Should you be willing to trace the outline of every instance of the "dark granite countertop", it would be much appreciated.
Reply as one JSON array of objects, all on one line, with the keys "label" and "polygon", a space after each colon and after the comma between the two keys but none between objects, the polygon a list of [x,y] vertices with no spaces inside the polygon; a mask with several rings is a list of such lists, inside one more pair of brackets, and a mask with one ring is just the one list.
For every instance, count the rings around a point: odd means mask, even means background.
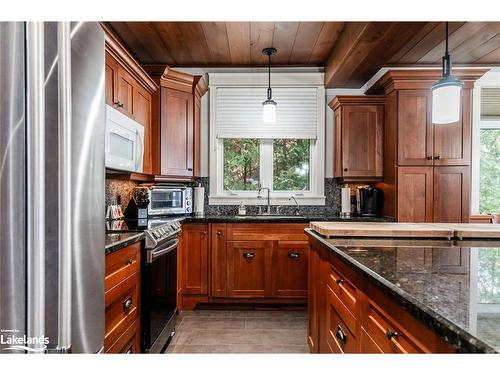
[{"label": "dark granite countertop", "polygon": [[340,238],[326,238],[307,228],[308,234],[329,248],[335,255],[349,264],[356,271],[379,287],[396,302],[462,352],[500,352],[500,240],[475,240],[463,241],[400,239]]},{"label": "dark granite countertop", "polygon": [[373,217],[353,216],[350,218],[343,218],[339,216],[329,216],[307,215],[302,216],[286,215],[249,215],[245,216],[233,215],[207,215],[205,216],[183,216],[179,217],[181,222],[192,223],[203,223],[216,222],[237,223],[245,222],[258,223],[308,223],[312,221],[331,221],[348,222],[352,221],[375,222],[379,221],[384,222],[394,221],[394,218],[384,217]]},{"label": "dark granite countertop", "polygon": [[132,244],[136,243],[144,238],[144,232],[123,232],[121,233],[110,233],[106,234],[105,243],[105,254],[107,255],[120,249]]}]

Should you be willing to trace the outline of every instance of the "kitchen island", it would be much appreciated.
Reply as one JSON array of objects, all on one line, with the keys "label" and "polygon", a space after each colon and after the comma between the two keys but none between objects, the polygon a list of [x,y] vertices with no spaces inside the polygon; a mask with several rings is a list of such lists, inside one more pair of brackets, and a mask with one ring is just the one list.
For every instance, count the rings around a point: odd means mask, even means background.
[{"label": "kitchen island", "polygon": [[461,352],[492,353],[500,351],[500,240],[456,238],[426,238],[326,237],[311,229],[306,229],[311,249],[309,265],[309,328],[308,339],[311,352],[364,353],[438,353]]}]

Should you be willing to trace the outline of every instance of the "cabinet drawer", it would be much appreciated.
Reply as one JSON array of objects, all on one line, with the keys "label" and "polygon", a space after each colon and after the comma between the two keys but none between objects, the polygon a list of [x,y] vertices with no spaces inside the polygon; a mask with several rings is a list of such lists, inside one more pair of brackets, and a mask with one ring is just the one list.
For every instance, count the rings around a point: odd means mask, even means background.
[{"label": "cabinet drawer", "polygon": [[349,327],[341,317],[338,312],[335,301],[336,297],[331,288],[327,287],[328,302],[327,311],[327,319],[326,321],[328,329],[327,336],[327,343],[332,352],[337,353],[355,353],[357,345],[355,335],[351,332],[354,332],[354,326],[351,330]]},{"label": "cabinet drawer", "polygon": [[328,278],[328,284],[345,307],[353,317],[357,317],[357,288],[345,276],[334,268],[330,266],[330,272]]},{"label": "cabinet drawer", "polygon": [[138,271],[140,266],[140,256],[141,242],[136,243],[131,245],[110,254],[105,257],[105,290],[108,291],[127,278]]},{"label": "cabinet drawer", "polygon": [[361,328],[360,337],[359,342],[360,340],[360,353],[363,354],[379,354],[384,353],[371,337],[367,333],[364,328]]},{"label": "cabinet drawer", "polygon": [[401,354],[406,353],[428,353],[430,351],[424,347],[413,338],[408,335],[396,322],[374,303],[370,300],[368,300],[367,309],[367,316],[363,326],[367,334],[380,349],[385,353],[397,353]]},{"label": "cabinet drawer", "polygon": [[105,350],[110,347],[125,331],[139,315],[138,307],[139,305],[139,273],[135,273],[109,291],[105,293],[105,338],[104,342]]},{"label": "cabinet drawer", "polygon": [[289,224],[279,224],[273,223],[269,224],[257,223],[253,223],[249,224],[227,224],[227,241],[258,241],[262,240],[277,241],[308,241],[308,237],[303,230],[309,226],[306,223],[302,224],[295,223]]},{"label": "cabinet drawer", "polygon": [[135,354],[141,353],[140,344],[140,328],[139,319],[136,319],[126,330],[118,339],[106,352],[107,353]]}]

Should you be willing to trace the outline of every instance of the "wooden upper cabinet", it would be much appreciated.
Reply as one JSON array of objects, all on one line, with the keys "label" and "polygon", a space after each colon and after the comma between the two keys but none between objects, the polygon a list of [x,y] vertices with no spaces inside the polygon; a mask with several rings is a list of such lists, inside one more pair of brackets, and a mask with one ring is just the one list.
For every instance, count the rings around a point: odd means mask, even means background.
[{"label": "wooden upper cabinet", "polygon": [[398,167],[398,184],[397,207],[397,220],[400,222],[433,222],[433,166],[414,167]]},{"label": "wooden upper cabinet", "polygon": [[433,179],[434,181],[434,222],[451,223],[469,222],[470,178],[470,167],[466,166],[462,167],[456,166],[454,167],[435,167]]},{"label": "wooden upper cabinet", "polygon": [[161,174],[168,176],[184,176],[188,177],[193,176],[193,114],[192,110],[193,100],[192,94],[161,87]]},{"label": "wooden upper cabinet", "polygon": [[201,157],[200,153],[201,131],[201,98],[207,90],[206,83],[202,77],[176,71],[167,67],[160,79],[161,90],[160,97],[160,122],[159,126],[160,142],[160,150],[159,154],[160,162],[160,174],[172,178],[178,177],[183,179],[195,177],[200,175]]},{"label": "wooden upper cabinet", "polygon": [[119,65],[117,61],[106,51],[105,66],[105,103],[113,107],[118,100],[118,89],[117,85]]},{"label": "wooden upper cabinet", "polygon": [[181,272],[182,294],[207,295],[208,291],[208,236],[206,224],[183,224],[181,256]]},{"label": "wooden upper cabinet", "polygon": [[383,139],[385,96],[336,96],[330,104],[334,110],[335,128],[334,132],[335,140],[335,162],[334,175],[346,181],[370,181],[383,180]]},{"label": "wooden upper cabinet", "polygon": [[402,90],[398,92],[398,135],[397,139],[398,145],[398,165],[432,165],[433,147],[433,128],[431,120],[431,106],[432,100],[430,90]]},{"label": "wooden upper cabinet", "polygon": [[[133,100],[133,115],[134,119],[145,127],[145,129],[151,129],[152,117],[152,94],[140,86],[134,87]],[[145,131],[144,136],[144,160],[143,171],[148,174],[152,173],[152,160],[151,156],[152,144],[152,135],[151,131]]]},{"label": "wooden upper cabinet", "polygon": [[103,24],[101,24],[105,32],[105,99],[106,103],[144,126],[144,157],[143,174],[153,174],[152,159],[152,152],[153,148],[152,144],[153,134],[152,117],[153,113],[152,103],[153,95],[158,89],[157,85],[121,43],[116,38],[111,30]]}]

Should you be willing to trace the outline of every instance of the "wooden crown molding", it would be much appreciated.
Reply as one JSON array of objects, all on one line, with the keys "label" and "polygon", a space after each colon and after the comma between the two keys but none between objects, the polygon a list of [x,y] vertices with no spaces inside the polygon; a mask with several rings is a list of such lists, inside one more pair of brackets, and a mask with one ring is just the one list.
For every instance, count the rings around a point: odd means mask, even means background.
[{"label": "wooden crown molding", "polygon": [[173,69],[169,66],[163,66],[155,64],[147,65],[146,69],[156,78],[161,67],[163,71],[159,79],[160,86],[184,92],[192,93],[198,97],[202,97],[208,90],[208,86],[202,75],[192,75],[188,73],[178,71]]},{"label": "wooden crown molding", "polygon": [[105,33],[105,50],[125,68],[145,89],[151,93],[155,92],[158,88],[158,86],[146,72],[135,58],[118,38],[110,26],[105,22],[99,22]]},{"label": "wooden crown molding", "polygon": [[205,80],[202,75],[198,75],[194,77],[193,92],[196,96],[201,98],[208,90],[208,86]]},{"label": "wooden crown molding", "polygon": [[[428,89],[442,77],[442,69],[416,69],[408,70],[404,70],[390,70],[386,73],[365,92],[369,95],[374,94],[388,94],[394,90],[405,89]],[[485,74],[490,68],[473,68],[469,69],[463,68],[455,68],[452,72],[456,77],[464,82],[464,88],[473,88],[474,82]]]},{"label": "wooden crown molding", "polygon": [[177,71],[170,68],[170,66],[166,66],[162,75],[160,79],[160,86],[185,92],[191,93],[193,92],[194,76],[190,74],[182,72]]},{"label": "wooden crown molding", "polygon": [[386,97],[385,95],[366,95],[350,96],[344,95],[342,96],[336,96],[328,103],[329,107],[335,110],[341,105],[385,105]]}]

